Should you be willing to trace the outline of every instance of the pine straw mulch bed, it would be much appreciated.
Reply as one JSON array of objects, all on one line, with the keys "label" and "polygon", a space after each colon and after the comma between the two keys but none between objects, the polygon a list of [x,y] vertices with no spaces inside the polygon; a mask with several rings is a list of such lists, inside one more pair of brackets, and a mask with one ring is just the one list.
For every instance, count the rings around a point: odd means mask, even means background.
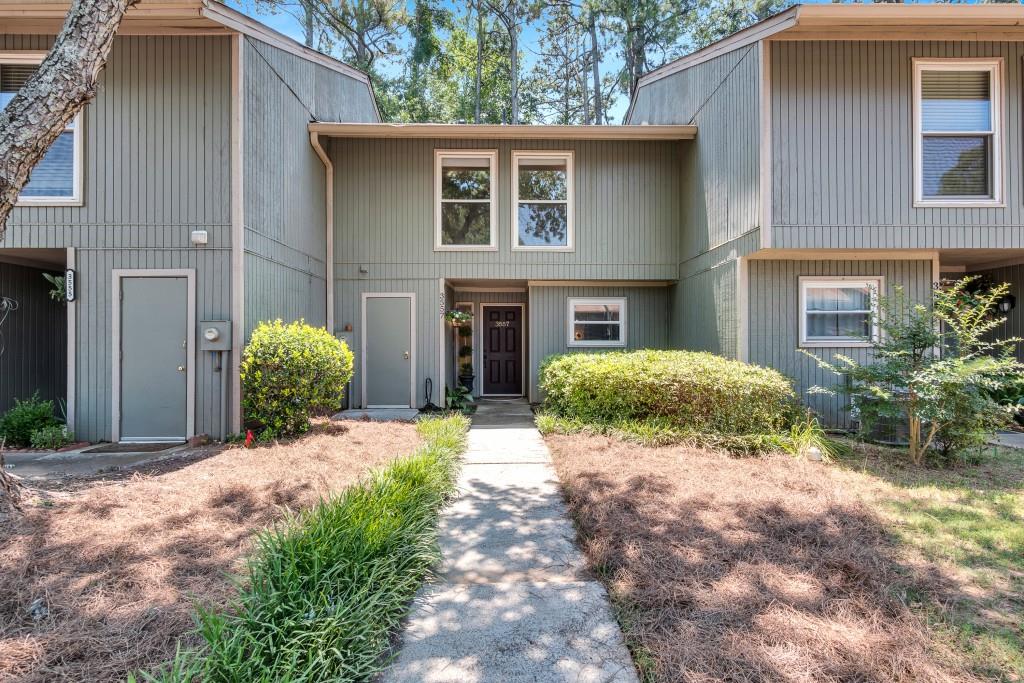
[{"label": "pine straw mulch bed", "polygon": [[284,510],[304,507],[357,481],[369,469],[413,451],[420,441],[412,423],[343,422],[317,425],[311,433],[294,441],[248,450],[235,446],[181,468],[132,475],[71,492],[36,491],[21,514],[0,521],[0,680],[36,681],[51,680],[96,681],[123,680],[129,672],[173,658],[178,639],[192,630],[192,604],[221,605],[233,594],[229,574],[240,569],[254,532],[271,524]]},{"label": "pine straw mulch bed", "polygon": [[903,601],[924,583],[942,581],[925,567],[903,565],[878,515],[857,496],[855,479],[826,466],[780,455],[747,460],[687,447],[647,448],[602,436],[552,435],[547,438],[590,564],[609,589],[628,642],[643,677],[649,681],[973,681],[957,655],[931,640],[925,626]]}]

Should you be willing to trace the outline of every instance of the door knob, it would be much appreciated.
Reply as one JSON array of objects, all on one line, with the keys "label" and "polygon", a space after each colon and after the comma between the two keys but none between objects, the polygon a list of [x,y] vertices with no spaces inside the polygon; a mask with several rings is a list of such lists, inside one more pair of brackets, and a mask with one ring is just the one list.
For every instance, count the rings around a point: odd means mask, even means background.
[{"label": "door knob", "polygon": [[178,365],[177,370],[180,372],[184,372],[186,371],[186,367],[182,365]]},{"label": "door knob", "polygon": [[407,351],[403,353],[403,358],[405,359],[409,359],[410,357],[410,352]]}]

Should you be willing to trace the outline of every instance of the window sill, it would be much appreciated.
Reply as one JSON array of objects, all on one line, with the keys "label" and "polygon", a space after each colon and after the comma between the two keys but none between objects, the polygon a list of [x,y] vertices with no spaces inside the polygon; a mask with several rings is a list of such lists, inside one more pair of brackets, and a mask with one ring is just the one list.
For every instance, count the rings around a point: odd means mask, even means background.
[{"label": "window sill", "polygon": [[799,347],[802,348],[869,348],[874,346],[874,342],[860,341],[853,341],[837,340],[835,341],[801,341]]},{"label": "window sill", "polygon": [[466,246],[444,245],[435,245],[433,250],[436,252],[494,252],[498,251],[498,246]]},{"label": "window sill", "polygon": [[19,199],[14,205],[15,208],[46,207],[81,207],[85,203],[80,199],[70,198],[66,199],[48,198],[41,198],[39,199]]},{"label": "window sill", "polygon": [[566,347],[573,348],[625,348],[625,343],[593,343],[569,342]]},{"label": "window sill", "polygon": [[1006,208],[1005,202],[998,200],[916,200],[912,203],[914,208]]},{"label": "window sill", "polygon": [[544,246],[513,246],[511,251],[518,252],[541,252],[570,253],[576,251],[573,246],[548,247]]}]

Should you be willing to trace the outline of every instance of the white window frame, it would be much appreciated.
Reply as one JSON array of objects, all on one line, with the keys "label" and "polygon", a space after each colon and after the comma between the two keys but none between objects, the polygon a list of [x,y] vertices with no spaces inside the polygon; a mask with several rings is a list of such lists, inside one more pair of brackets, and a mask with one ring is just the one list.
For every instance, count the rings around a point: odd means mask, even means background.
[{"label": "white window frame", "polygon": [[[621,348],[627,346],[627,297],[570,297],[567,301],[567,347],[588,347]],[[620,306],[620,318],[618,322],[620,329],[620,337],[618,341],[611,342],[600,340],[574,340],[574,327],[576,323],[574,310],[577,305],[602,305],[604,304],[615,304]],[[593,324],[600,324],[604,325],[615,324],[615,321],[605,321],[601,322],[593,321]]]},{"label": "white window frame", "polygon": [[[74,135],[73,150],[73,160],[72,195],[68,197],[59,196],[55,197],[19,197],[15,203],[17,207],[44,206],[56,207],[61,206],[82,206],[82,198],[83,138],[83,114],[81,110],[73,120],[73,128],[65,128],[65,132],[73,131]],[[0,51],[0,64],[27,65],[40,65],[46,56],[47,52],[29,51]]]},{"label": "white window frame", "polygon": [[[434,251],[496,251],[498,247],[497,242],[497,171],[497,150],[463,149],[436,149],[434,156],[434,218],[435,230]],[[489,221],[490,235],[489,243],[485,245],[450,245],[442,243],[442,204],[446,201],[462,203],[482,203],[486,200],[443,200],[441,196],[442,192],[442,175],[443,161],[447,158],[479,158],[488,160],[490,172],[490,198],[486,201],[490,203]]]},{"label": "white window frame", "polygon": [[[1004,121],[1003,94],[1005,90],[1003,58],[952,58],[948,59],[914,58],[913,63],[914,189],[914,207],[1005,207],[1003,196],[1004,159],[1002,137]],[[992,197],[938,198],[925,198],[923,188],[923,137],[925,133],[922,129],[922,75],[923,71],[989,71],[991,88],[992,131],[951,131],[949,135],[991,135],[991,171]]]},{"label": "white window frame", "polygon": [[[878,308],[878,298],[885,290],[885,278],[881,276],[801,276],[799,280],[799,338],[801,347],[828,348],[859,348],[872,346],[879,338],[879,329],[877,320]],[[859,337],[838,337],[827,339],[808,339],[806,322],[808,313],[806,309],[807,290],[811,287],[867,287],[872,290],[871,305],[872,322],[870,339],[866,340]]]},{"label": "white window frame", "polygon": [[[570,150],[559,151],[555,150],[513,150],[511,162],[511,243],[513,251],[571,252],[575,250],[574,225],[574,152]],[[566,165],[566,200],[528,200],[532,203],[566,204],[567,229],[566,234],[566,245],[553,246],[531,245],[518,245],[518,210],[519,206],[518,179],[520,161],[549,160],[564,161]]]}]

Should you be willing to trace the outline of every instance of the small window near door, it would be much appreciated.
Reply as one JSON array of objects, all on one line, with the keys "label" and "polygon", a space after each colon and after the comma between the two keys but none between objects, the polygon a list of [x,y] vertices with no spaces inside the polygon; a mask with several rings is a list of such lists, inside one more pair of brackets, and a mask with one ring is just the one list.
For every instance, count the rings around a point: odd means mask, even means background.
[{"label": "small window near door", "polygon": [[435,150],[435,250],[493,250],[497,248],[495,225],[496,221],[494,185],[497,151],[453,150]]},{"label": "small window near door", "polygon": [[[81,175],[82,157],[81,112],[68,123],[30,174],[29,179],[18,198],[17,205],[41,205],[45,206],[78,205],[81,200]],[[35,72],[45,55],[34,52],[0,52],[0,111],[4,108]]]},{"label": "small window near door", "polygon": [[626,298],[569,298],[568,303],[568,346],[573,347],[591,346],[596,347],[623,347],[626,343]]},{"label": "small window near door", "polygon": [[877,297],[882,287],[882,278],[845,279],[811,278],[800,278],[800,305],[801,309],[800,338],[802,346],[849,347],[866,346],[877,338],[878,332],[876,320]]},{"label": "small window near door", "polygon": [[538,152],[515,151],[512,157],[513,178],[512,189],[512,203],[513,211],[512,230],[513,250],[572,250],[574,241],[573,228],[573,155],[572,151],[560,152]]},{"label": "small window near door", "polygon": [[921,60],[914,62],[915,107],[916,204],[924,206],[966,206],[999,204],[1002,200],[1000,123],[1001,99],[1001,59],[962,60]]}]

